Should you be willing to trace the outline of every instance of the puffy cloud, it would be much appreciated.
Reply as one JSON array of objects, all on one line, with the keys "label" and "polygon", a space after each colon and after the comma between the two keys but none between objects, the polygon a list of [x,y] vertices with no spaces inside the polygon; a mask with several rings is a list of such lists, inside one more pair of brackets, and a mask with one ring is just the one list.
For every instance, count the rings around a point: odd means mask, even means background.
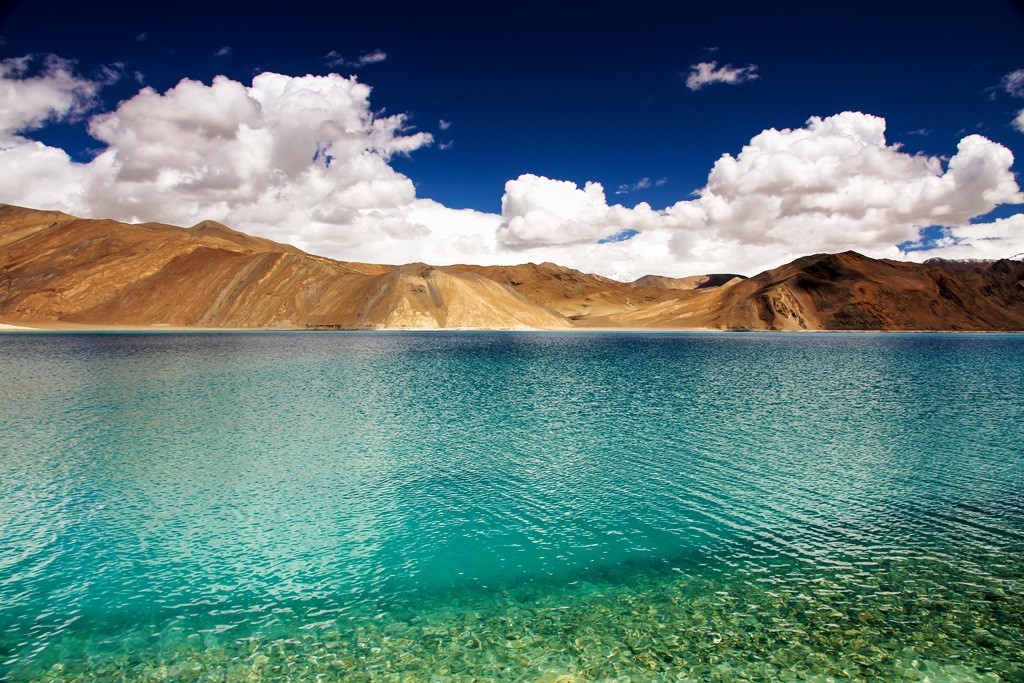
[{"label": "puffy cloud", "polygon": [[590,244],[615,231],[601,183],[588,182],[582,190],[574,182],[553,180],[530,174],[526,174],[506,183],[502,204],[502,241],[512,247],[552,244]]},{"label": "puffy cloud", "polygon": [[84,165],[73,162],[65,151],[36,142],[24,141],[16,144],[6,141],[0,149],[0,200],[32,208],[59,209],[99,217],[99,214],[93,214],[82,200],[82,190],[88,178],[88,171]]},{"label": "puffy cloud", "polygon": [[217,57],[221,57],[228,56],[232,53],[232,48],[229,46],[224,46],[219,49],[213,56]]},{"label": "puffy cloud", "polygon": [[698,201],[708,211],[708,230],[738,244],[775,244],[824,251],[853,247],[878,254],[891,252],[892,245],[916,238],[919,228],[931,225],[957,225],[988,212],[1001,203],[1021,202],[1022,198],[1010,168],[1014,159],[1008,149],[975,134],[964,138],[944,171],[939,158],[908,154],[885,142],[885,119],[859,113],[847,112],[824,119],[812,117],[805,128],[778,131],[772,128],[754,137],[735,158],[727,153],[716,162]]},{"label": "puffy cloud", "polygon": [[649,231],[669,228],[690,229],[698,228],[703,215],[701,208],[682,203],[665,211],[655,211],[646,203],[641,203],[632,208],[608,204],[601,183],[587,182],[582,189],[570,181],[554,180],[530,174],[526,174],[506,183],[502,204],[502,223],[498,239],[505,245],[514,249],[526,249],[537,246],[593,244],[624,230]]},{"label": "puffy cloud", "polygon": [[[344,248],[367,241],[381,246],[401,237],[403,225],[409,238],[420,236],[423,228],[403,219],[416,200],[413,183],[388,164],[393,155],[406,154],[433,142],[430,134],[410,132],[404,115],[376,116],[369,107],[370,87],[340,75],[291,77],[268,73],[254,77],[251,87],[221,76],[209,85],[186,79],[163,94],[147,87],[112,111],[92,118],[88,130],[106,148],[88,164],[74,163],[62,151],[17,137],[0,154],[0,200],[62,209],[86,215],[190,224],[209,217],[329,255],[349,254]],[[53,111],[63,114],[73,110],[75,87],[93,91],[62,74],[51,85],[49,110],[39,105],[15,123],[39,120]]]},{"label": "puffy cloud", "polygon": [[[75,162],[66,152],[19,134],[50,121],[79,115],[92,105],[103,80],[76,77],[70,63],[52,59],[35,75],[20,60],[3,62],[0,91],[3,132],[0,142],[0,201],[97,217],[189,225],[208,218],[337,259],[377,262],[492,263],[550,261],[627,280],[649,272],[672,275],[726,271],[751,273],[811,252],[856,248],[870,255],[907,258],[895,245],[916,240],[924,226],[946,225],[942,254],[1003,256],[1020,251],[1021,218],[971,225],[997,205],[1023,201],[1010,168],[1014,160],[1009,150],[977,134],[963,138],[950,160],[911,154],[886,141],[884,119],[856,112],[811,119],[801,128],[762,131],[735,155],[725,154],[714,165],[697,196],[661,209],[610,203],[600,182],[577,183],[528,174],[506,182],[500,215],[450,208],[417,195],[412,180],[392,168],[391,159],[433,144],[431,135],[411,130],[405,115],[378,116],[370,106],[370,88],[353,77],[259,74],[247,85],[220,75],[209,84],[186,79],[164,92],[145,87],[114,109],[90,118],[87,129],[103,146],[89,163]],[[636,188],[660,183],[642,178]]]},{"label": "puffy cloud", "polygon": [[695,92],[710,84],[719,83],[734,85],[760,78],[757,72],[758,66],[753,64],[743,67],[734,67],[730,64],[726,64],[719,67],[716,61],[692,64],[685,80],[686,87]]},{"label": "puffy cloud", "polygon": [[[976,134],[964,138],[945,167],[939,158],[905,153],[885,140],[885,119],[856,112],[847,112],[826,118],[812,117],[802,129],[769,129],[754,137],[735,157],[725,153],[714,165],[697,199],[682,201],[659,212],[642,203],[633,208],[607,204],[601,185],[589,182],[581,189],[573,183],[526,175],[506,184],[500,240],[527,255],[533,249],[584,245],[628,228],[656,236],[689,273],[711,268],[752,272],[810,253],[856,249],[876,257],[905,258],[896,245],[917,239],[922,228],[933,225],[962,226],[1002,204],[1024,201],[1011,171],[1013,155],[1004,147]],[[634,236],[619,247],[635,254],[641,262],[650,259]],[[565,251],[569,261],[581,258]],[[985,229],[972,227],[971,235]]]},{"label": "puffy cloud", "polygon": [[1024,110],[1021,110],[1011,124],[1019,131],[1024,133]]},{"label": "puffy cloud", "polygon": [[1024,213],[988,222],[973,223],[945,229],[944,234],[931,248],[910,252],[909,257],[914,260],[923,260],[934,257],[954,259],[995,259],[1011,257],[1024,258]]},{"label": "puffy cloud", "polygon": [[0,137],[7,137],[17,133],[40,128],[47,123],[81,115],[94,106],[99,90],[116,79],[117,75],[113,69],[106,68],[97,79],[83,78],[75,73],[75,62],[52,55],[40,57],[31,55],[23,57],[0,60]]}]

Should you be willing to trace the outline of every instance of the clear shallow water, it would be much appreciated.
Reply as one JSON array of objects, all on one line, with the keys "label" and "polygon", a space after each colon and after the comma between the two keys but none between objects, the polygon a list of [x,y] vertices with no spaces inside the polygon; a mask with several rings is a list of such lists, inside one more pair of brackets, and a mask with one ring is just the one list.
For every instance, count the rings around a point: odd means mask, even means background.
[{"label": "clear shallow water", "polygon": [[0,335],[0,680],[560,680],[1024,680],[1024,336],[940,335],[268,333],[256,334]]}]

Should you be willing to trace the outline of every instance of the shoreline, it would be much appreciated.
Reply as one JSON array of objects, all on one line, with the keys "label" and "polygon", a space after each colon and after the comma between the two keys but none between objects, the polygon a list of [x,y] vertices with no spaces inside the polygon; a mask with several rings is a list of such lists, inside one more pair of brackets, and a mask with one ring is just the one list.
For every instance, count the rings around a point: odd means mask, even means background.
[{"label": "shoreline", "polygon": [[0,334],[46,333],[51,334],[88,333],[130,334],[147,333],[277,333],[462,333],[546,333],[569,334],[585,333],[664,334],[845,334],[1024,334],[1024,330],[887,330],[875,329],[827,330],[823,329],[789,330],[696,328],[593,327],[551,328],[524,328],[520,329],[498,328],[340,328],[314,327],[210,327],[163,325],[109,325],[55,322],[45,323],[16,323],[0,322]]}]

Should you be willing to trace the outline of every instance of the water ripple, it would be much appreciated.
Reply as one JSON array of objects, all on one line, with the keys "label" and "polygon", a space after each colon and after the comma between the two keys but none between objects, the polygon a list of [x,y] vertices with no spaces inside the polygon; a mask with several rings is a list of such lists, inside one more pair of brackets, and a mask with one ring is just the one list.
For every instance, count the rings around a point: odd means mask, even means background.
[{"label": "water ripple", "polygon": [[1024,338],[1015,335],[379,334],[0,335],[5,367],[0,386],[0,676],[14,679],[313,678],[447,677],[453,680],[738,678],[785,679],[818,675],[853,680],[1021,680],[1024,664]]}]

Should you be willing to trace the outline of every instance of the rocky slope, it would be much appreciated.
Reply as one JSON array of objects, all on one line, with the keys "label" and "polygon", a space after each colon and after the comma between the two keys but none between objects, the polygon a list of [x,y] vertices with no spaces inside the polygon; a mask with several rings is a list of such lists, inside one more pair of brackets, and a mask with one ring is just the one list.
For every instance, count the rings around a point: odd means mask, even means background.
[{"label": "rocky slope", "polygon": [[747,278],[745,276],[734,274],[710,274],[706,275],[697,275],[679,278],[651,275],[646,275],[630,283],[634,287],[650,287],[681,290],[690,290],[729,286]]},{"label": "rocky slope", "polygon": [[810,256],[759,275],[732,288],[725,294],[721,326],[758,328],[851,330],[860,329],[905,330],[1024,330],[1024,292],[1000,277],[982,273],[956,272],[925,264],[870,259],[855,252],[846,253]]},{"label": "rocky slope", "polygon": [[451,267],[457,272],[478,274],[509,287],[530,301],[549,308],[578,323],[585,323],[588,319],[642,309],[653,303],[676,299],[679,293],[656,287],[637,288],[625,283],[550,263],[533,264],[529,263],[512,266],[483,266],[461,265]]},{"label": "rocky slope", "polygon": [[246,235],[209,221],[188,229],[156,224],[130,225],[107,220],[85,220],[62,214],[0,205],[0,321],[15,324],[79,323],[97,325],[158,325],[211,327],[270,327],[411,328],[476,327],[498,329],[568,328],[565,318],[482,276],[415,265],[400,267],[338,262],[304,253],[293,247]]},{"label": "rocky slope", "polygon": [[787,330],[1024,330],[1024,290],[1000,275],[991,273],[961,272],[933,265],[872,259],[854,252],[808,256],[726,287],[719,288],[629,314],[613,316],[614,324],[649,327],[701,327],[721,329]]},{"label": "rocky slope", "polygon": [[685,328],[794,330],[816,329],[951,330],[1024,330],[1024,265],[1021,261],[909,263],[870,259],[854,252],[809,256],[749,278],[727,274],[672,278],[650,275],[628,284],[549,263],[508,266],[394,266],[338,262],[206,221],[188,229],[153,223],[130,225],[109,220],[86,220],[59,213],[0,205],[0,323],[19,325],[98,325],[272,328],[419,328],[554,329],[585,327],[678,329]]},{"label": "rocky slope", "polygon": [[1012,259],[986,260],[951,260],[935,258],[924,261],[925,265],[935,266],[960,273],[969,272],[986,275],[990,275],[1002,280],[1007,283],[1024,289],[1024,259],[1024,253]]}]

